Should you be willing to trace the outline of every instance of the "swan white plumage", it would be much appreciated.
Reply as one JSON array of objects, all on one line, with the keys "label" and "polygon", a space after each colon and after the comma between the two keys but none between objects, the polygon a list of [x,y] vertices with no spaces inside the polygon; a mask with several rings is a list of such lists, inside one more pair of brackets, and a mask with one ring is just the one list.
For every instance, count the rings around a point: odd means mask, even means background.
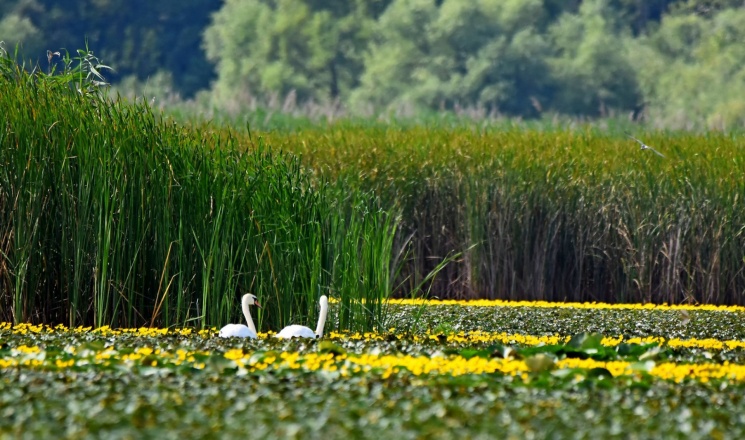
[{"label": "swan white plumage", "polygon": [[254,305],[260,308],[261,307],[255,295],[250,294],[246,294],[242,297],[241,304],[243,313],[247,322],[247,326],[242,324],[228,324],[220,329],[219,333],[219,337],[227,338],[228,337],[257,338],[257,334],[255,326],[251,317],[249,307]]},{"label": "swan white plumage", "polygon": [[309,338],[318,338],[322,337],[328,310],[328,298],[324,295],[319,298],[320,310],[316,331],[315,332],[306,326],[296,325],[290,325],[282,329],[282,330],[274,336],[280,338],[290,338],[294,337]]}]

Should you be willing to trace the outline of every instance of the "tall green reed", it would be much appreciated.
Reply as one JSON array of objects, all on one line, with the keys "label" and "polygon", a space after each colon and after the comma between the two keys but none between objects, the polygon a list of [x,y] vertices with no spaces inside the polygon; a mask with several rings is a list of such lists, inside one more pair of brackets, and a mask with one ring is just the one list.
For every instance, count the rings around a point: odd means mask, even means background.
[{"label": "tall green reed", "polygon": [[[390,256],[378,255],[395,234],[395,218],[379,211],[372,215],[349,205],[375,203],[371,194],[345,201],[348,190],[313,178],[294,155],[269,150],[260,139],[242,143],[235,133],[205,125],[188,128],[156,117],[145,103],[110,98],[100,91],[85,72],[101,64],[87,54],[81,54],[79,63],[56,74],[29,73],[5,60],[0,82],[0,110],[7,117],[0,131],[0,319],[9,320],[121,326],[158,325],[219,325],[240,320],[240,296],[248,290],[257,295],[264,306],[255,316],[260,330],[276,330],[289,323],[310,324],[316,320],[318,296],[371,295],[347,286],[375,286],[378,303],[367,303],[380,318],[380,308],[392,289],[387,277],[391,269]],[[367,330],[380,323],[356,308],[346,321],[329,324]],[[354,244],[356,251],[343,255],[338,238]]]},{"label": "tall green reed", "polygon": [[606,301],[745,303],[745,275],[743,271],[745,211],[742,206],[744,166],[742,138],[719,133],[705,135],[648,133],[637,135],[664,152],[667,158],[650,155],[624,136],[612,136],[598,130],[495,130],[464,127],[441,129],[435,127],[391,128],[340,126],[266,135],[273,146],[302,154],[306,165],[328,178],[344,179],[361,190],[377,192],[384,207],[395,207],[402,213],[401,236],[412,235],[410,256],[400,275],[412,287],[448,253],[463,252],[462,257],[442,271],[432,290],[439,297]]},{"label": "tall green reed", "polygon": [[341,299],[338,306],[338,322],[340,328],[362,331],[369,329],[384,329],[388,322],[385,303],[393,290],[396,276],[401,267],[396,258],[406,247],[407,243],[397,243],[398,217],[381,209],[379,200],[364,192],[350,192],[340,184],[334,189],[342,196],[338,199],[336,208],[342,210],[341,215],[327,216],[326,225],[330,232],[325,258],[328,266],[335,269],[329,274],[332,283],[336,288],[333,295]]}]

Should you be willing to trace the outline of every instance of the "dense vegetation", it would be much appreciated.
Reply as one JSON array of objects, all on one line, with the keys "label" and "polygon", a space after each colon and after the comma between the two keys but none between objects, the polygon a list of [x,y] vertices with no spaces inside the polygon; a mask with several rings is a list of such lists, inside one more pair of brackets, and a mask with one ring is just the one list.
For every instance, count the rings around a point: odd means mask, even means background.
[{"label": "dense vegetation", "polygon": [[177,2],[156,2],[137,0],[112,1],[36,0],[5,0],[0,7],[0,41],[4,40],[9,50],[18,42],[23,44],[23,53],[28,58],[45,62],[45,51],[66,49],[72,52],[88,40],[91,48],[104,58],[106,62],[116,66],[116,71],[107,73],[108,80],[117,81],[130,78],[168,77],[173,91],[189,97],[199,90],[207,87],[214,76],[214,70],[199,47],[201,43],[203,29],[209,24],[210,13],[216,11],[221,5],[221,0],[189,0]]},{"label": "dense vegetation", "polygon": [[302,155],[304,163],[322,177],[342,180],[357,188],[378,193],[385,206],[395,207],[402,212],[402,234],[412,235],[413,253],[406,272],[412,275],[425,274],[440,259],[454,252],[462,252],[462,259],[447,266],[432,292],[439,296],[619,302],[659,302],[744,303],[745,281],[745,211],[743,207],[745,164],[742,137],[713,133],[702,135],[650,133],[643,139],[660,150],[665,158],[643,149],[626,135],[589,128],[573,130],[475,129],[472,125],[450,128],[428,127],[335,127],[266,134],[267,144]]},{"label": "dense vegetation", "polygon": [[[426,305],[426,319],[439,323],[441,329],[431,332],[418,330],[418,306],[394,306],[397,328],[383,333],[330,333],[320,341],[282,341],[263,334],[259,340],[219,339],[212,330],[76,328],[0,324],[0,435],[8,436],[205,438],[247,434],[264,437],[317,438],[377,438],[395,436],[399,438],[492,438],[496,434],[511,437],[605,438],[610,437],[722,438],[743,436],[742,392],[745,381],[742,307],[716,310],[690,307],[684,321],[681,309],[636,307],[597,309],[560,304],[538,308],[508,304],[487,307]],[[593,326],[595,333],[568,333]],[[339,315],[337,305],[332,304],[332,322]]]},{"label": "dense vegetation", "polygon": [[[745,93],[745,58],[741,42],[745,37],[745,12],[739,0],[659,0],[642,2],[626,0],[484,0],[465,2],[458,0],[367,0],[345,1],[289,0],[191,0],[185,3],[129,1],[10,0],[0,5],[0,38],[10,47],[22,41],[25,56],[46,66],[45,50],[81,47],[86,36],[92,49],[117,70],[108,77],[118,82],[121,93],[154,96],[161,105],[213,116],[227,113],[245,120],[245,114],[268,108],[273,111],[333,119],[351,115],[418,115],[426,111],[451,111],[481,118],[498,115],[525,118],[622,116],[651,123],[654,127],[726,130],[743,127],[745,109],[739,97]],[[179,96],[194,98],[193,102],[181,102]]]},{"label": "dense vegetation", "polygon": [[99,90],[103,67],[91,53],[80,50],[77,58],[65,58],[63,72],[24,72],[9,54],[2,58],[0,106],[7,122],[0,133],[0,314],[5,320],[125,325],[193,323],[203,326],[226,322],[238,314],[237,299],[245,290],[257,294],[267,305],[258,315],[259,328],[273,328],[289,322],[313,323],[319,294],[340,297],[347,312],[341,328],[379,329],[384,319],[380,301],[392,295],[416,295],[424,292],[441,297],[626,302],[743,304],[745,243],[742,197],[745,192],[741,137],[722,134],[645,136],[665,157],[640,149],[633,140],[592,129],[502,130],[460,125],[443,128],[375,125],[339,125],[257,135],[204,125],[183,127],[154,115],[146,103],[107,99]]},{"label": "dense vegetation", "polygon": [[263,299],[264,307],[258,315],[259,328],[277,328],[286,324],[315,322],[318,296],[324,294],[345,298],[343,328],[369,329],[380,325],[380,300],[388,297],[393,288],[392,272],[397,218],[380,209],[374,196],[363,191],[347,192],[342,185],[311,178],[295,157],[266,149],[261,142],[241,146],[233,132],[183,127],[155,116],[146,104],[107,100],[100,92],[96,75],[104,69],[93,55],[81,50],[77,58],[65,60],[65,70],[56,74],[22,72],[10,55],[0,56],[0,112],[4,117],[0,133],[0,319],[16,322],[52,322],[122,326],[192,324],[202,326],[224,324],[239,316],[239,296],[249,290]]}]

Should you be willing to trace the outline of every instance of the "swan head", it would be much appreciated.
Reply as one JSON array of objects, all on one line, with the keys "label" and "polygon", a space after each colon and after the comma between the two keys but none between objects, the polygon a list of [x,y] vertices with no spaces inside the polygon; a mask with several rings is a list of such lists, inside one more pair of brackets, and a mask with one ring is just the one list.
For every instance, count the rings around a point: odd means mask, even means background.
[{"label": "swan head", "polygon": [[246,294],[242,297],[242,301],[245,305],[250,306],[255,306],[261,309],[261,305],[260,305],[256,296],[252,294]]}]

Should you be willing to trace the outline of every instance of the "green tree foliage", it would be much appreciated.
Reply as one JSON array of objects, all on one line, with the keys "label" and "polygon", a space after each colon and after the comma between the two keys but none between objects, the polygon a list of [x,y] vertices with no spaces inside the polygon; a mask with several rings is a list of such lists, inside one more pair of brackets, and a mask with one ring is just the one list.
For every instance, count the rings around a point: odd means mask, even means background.
[{"label": "green tree foliage", "polygon": [[643,1],[637,0],[608,0],[608,5],[613,11],[613,16],[619,21],[630,27],[635,35],[645,32],[650,25],[654,26],[668,9],[672,5],[680,0],[647,0]]},{"label": "green tree foliage", "polygon": [[107,79],[130,89],[147,90],[148,96],[168,96],[169,103],[213,86],[198,98],[199,107],[213,103],[219,109],[247,98],[276,98],[341,104],[367,113],[388,108],[430,110],[475,107],[514,116],[533,117],[543,112],[598,117],[617,111],[645,110],[650,120],[667,127],[729,127],[743,125],[742,86],[742,0],[245,0],[183,0],[177,3],[139,0],[7,0],[0,2],[0,40],[9,51],[19,42],[22,56],[46,70],[46,50],[73,50],[86,45],[115,70]]},{"label": "green tree foliage", "polygon": [[38,7],[33,0],[10,0],[0,5],[0,38],[8,52],[13,52],[17,45],[23,54],[40,53],[42,43],[41,32],[23,12],[29,8]]},{"label": "green tree foliage", "polygon": [[330,101],[345,97],[356,84],[362,70],[362,53],[374,20],[374,14],[384,7],[384,2],[359,0],[351,1],[263,0],[227,0],[220,11],[214,14],[210,25],[204,33],[204,45],[208,58],[217,64],[218,77],[215,87],[218,99],[222,100],[234,96],[237,91],[252,95],[277,94],[281,96],[295,93],[298,100]]},{"label": "green tree foliage", "polygon": [[547,66],[545,61],[550,49],[540,32],[548,20],[540,0],[483,0],[468,2],[453,0],[395,0],[377,22],[375,35],[366,59],[360,87],[352,98],[359,108],[368,103],[379,106],[412,104],[425,107],[477,105],[512,114],[530,114],[536,111],[535,100],[544,96],[550,85],[546,80]]},{"label": "green tree foliage", "polygon": [[39,31],[28,18],[11,13],[3,17],[0,21],[0,40],[11,47],[20,44],[25,43],[27,47],[35,48],[39,46]]},{"label": "green tree foliage", "polygon": [[[608,8],[610,8],[612,15],[620,22],[624,23],[632,29],[635,35],[646,31],[650,25],[653,26],[658,23],[662,15],[668,11],[670,7],[682,2],[679,0],[608,0]],[[569,13],[576,14],[584,2],[581,0],[544,0],[544,7],[547,11],[550,17],[557,18],[564,13]],[[715,2],[737,1],[735,0],[709,0]],[[701,3],[701,0],[691,0],[691,3]]]},{"label": "green tree foliage", "polygon": [[613,18],[612,12],[606,0],[586,0],[582,4],[577,14],[564,13],[549,30],[556,54],[549,59],[552,74],[556,82],[557,92],[552,106],[559,112],[586,115],[603,115],[607,109],[634,109],[640,101],[636,79],[636,75],[625,51],[624,41],[627,37],[627,28]]},{"label": "green tree foliage", "polygon": [[709,16],[694,14],[677,14],[665,17],[658,31],[639,41],[636,61],[639,80],[648,105],[651,119],[663,126],[681,128],[692,128],[696,125],[703,125],[708,128],[725,129],[745,125],[745,70],[745,10],[725,8]]},{"label": "green tree foliage", "polygon": [[[16,21],[16,27],[20,26],[35,37],[32,44],[24,44],[24,55],[41,60],[42,67],[46,62],[46,49],[58,51],[63,48],[73,53],[88,40],[90,48],[107,63],[115,67],[116,72],[108,77],[113,80],[133,75],[143,80],[162,70],[174,71],[174,82],[177,89],[187,96],[207,86],[213,75],[212,68],[199,48],[202,30],[207,24],[209,13],[219,7],[221,0],[181,0],[177,2],[166,2],[142,0],[19,0],[13,11],[21,19]],[[14,15],[10,14],[0,19],[0,24]]]},{"label": "green tree foliage", "polygon": [[688,14],[693,14],[709,18],[721,11],[727,9],[735,8],[740,8],[744,5],[742,0],[687,0],[683,1],[674,1],[670,6],[670,12],[681,15]]}]

